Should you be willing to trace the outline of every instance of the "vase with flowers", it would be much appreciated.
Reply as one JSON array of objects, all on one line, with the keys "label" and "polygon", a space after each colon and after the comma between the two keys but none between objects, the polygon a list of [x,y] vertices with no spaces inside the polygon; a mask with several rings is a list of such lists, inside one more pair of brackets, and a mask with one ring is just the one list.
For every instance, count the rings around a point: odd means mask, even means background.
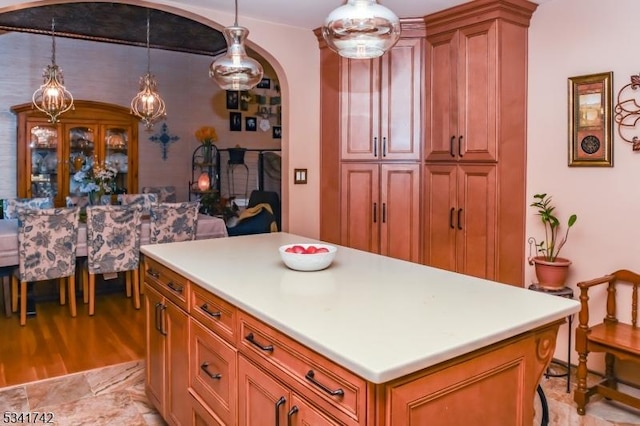
[{"label": "vase with flowers", "polygon": [[217,141],[218,137],[215,128],[211,126],[204,126],[195,131],[195,135],[196,139],[201,143],[204,149],[204,159],[205,163],[213,163],[212,155],[212,151],[213,143]]},{"label": "vase with flowers", "polygon": [[78,189],[82,193],[87,194],[91,204],[99,204],[103,201],[103,196],[116,193],[116,178],[118,171],[112,166],[104,163],[98,164],[91,162],[87,162],[80,171],[76,172],[73,177],[74,181],[79,183]]}]

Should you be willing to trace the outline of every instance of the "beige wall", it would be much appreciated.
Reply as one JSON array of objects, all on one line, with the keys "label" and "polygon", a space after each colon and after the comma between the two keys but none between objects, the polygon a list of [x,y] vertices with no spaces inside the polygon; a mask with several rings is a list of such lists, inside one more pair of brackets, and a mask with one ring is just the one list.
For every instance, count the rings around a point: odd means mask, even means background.
[{"label": "beige wall", "polygon": [[[636,225],[640,212],[638,181],[640,166],[640,153],[633,152],[630,145],[621,139],[614,128],[613,149],[614,168],[582,167],[568,167],[568,96],[567,81],[569,77],[613,71],[614,102],[620,89],[629,82],[630,75],[639,73],[638,46],[636,32],[640,3],[636,0],[553,0],[540,6],[533,16],[529,34],[528,159],[527,191],[530,199],[534,193],[543,192],[552,193],[559,213],[564,221],[571,212],[579,216],[562,254],[573,261],[569,282],[575,288],[575,282],[601,276],[620,268],[640,270],[638,259],[638,245],[640,230]],[[542,230],[533,209],[529,208],[526,236],[540,237]],[[562,326],[555,356],[566,359],[566,326]],[[533,268],[527,268],[527,284],[534,279]],[[620,314],[628,319],[630,311],[626,310]],[[603,318],[602,312],[594,312],[595,318]],[[576,363],[577,358],[574,352],[571,362]]]},{"label": "beige wall", "polygon": [[[283,137],[281,141],[283,152],[283,227],[290,232],[317,238],[319,230],[318,208],[319,202],[318,137],[319,93],[319,56],[316,38],[310,30],[277,25],[240,17],[239,22],[250,29],[249,45],[267,59],[274,69],[282,87],[283,113],[282,119]],[[100,63],[101,51],[110,47],[78,47],[78,42],[57,38],[57,61],[65,73],[66,85],[77,98],[94,99],[99,91],[103,101],[127,105],[134,93],[126,96],[113,88],[105,89],[100,83],[115,81],[137,90],[137,79],[146,69],[144,53],[142,61],[132,61],[131,50],[118,53],[119,57],[104,65]],[[8,97],[3,87],[0,103],[0,196],[10,196],[15,190],[15,123],[8,107],[14,104],[28,102],[33,91],[41,82],[41,70],[50,58],[50,41],[34,41],[15,46],[4,34],[0,39],[2,58],[18,58],[15,62],[4,61],[2,79],[13,78],[17,73],[25,82],[22,92],[5,80],[5,87],[11,87]],[[201,87],[211,86],[210,97],[214,96],[216,89],[206,75],[210,58],[193,59],[153,51],[152,56],[152,71],[157,76],[161,92],[173,93],[174,85],[184,92],[171,103],[166,99],[168,107],[198,118],[197,126],[208,124],[208,117],[214,115],[211,106],[205,108],[206,100],[201,103],[195,102],[203,90],[190,90],[184,82],[203,81]],[[159,151],[141,159],[140,172],[158,184],[167,178],[166,170],[185,170],[184,183],[190,178],[190,167],[184,147],[174,144],[170,146],[169,162],[159,161]],[[179,2],[156,2],[122,1],[127,3],[158,8],[182,15],[219,29],[233,23],[233,16],[203,8],[187,10]],[[188,126],[170,117],[167,122],[170,134],[177,134],[191,143],[195,122]],[[308,185],[293,185],[291,177],[293,168],[309,168]],[[0,13],[13,8],[55,2],[17,2],[13,0],[0,0]],[[99,89],[91,93],[82,89],[73,90],[74,81],[88,81]],[[173,74],[186,72],[190,76],[178,85],[170,78]],[[74,66],[82,61],[80,56],[91,57],[93,61],[81,69]],[[230,146],[245,144],[235,135],[229,135]],[[159,169],[158,162],[164,166]]]}]

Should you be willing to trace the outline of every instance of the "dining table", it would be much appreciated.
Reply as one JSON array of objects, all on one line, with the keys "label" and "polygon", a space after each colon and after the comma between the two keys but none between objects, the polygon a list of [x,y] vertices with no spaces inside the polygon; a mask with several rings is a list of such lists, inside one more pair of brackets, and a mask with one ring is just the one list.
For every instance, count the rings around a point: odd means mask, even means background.
[{"label": "dining table", "polygon": [[[13,267],[19,265],[18,246],[18,219],[0,219],[0,271],[8,271]],[[224,220],[220,218],[203,214],[199,214],[197,223],[196,238],[200,240],[207,239],[228,237],[227,228]],[[82,222],[79,225],[76,252],[77,257],[82,257],[87,255],[87,232],[86,223]],[[147,216],[143,218],[141,228],[141,245],[146,245],[150,243],[150,220]],[[11,316],[9,303],[10,299],[9,288],[6,275],[2,279],[2,283],[5,306],[5,315]]]}]

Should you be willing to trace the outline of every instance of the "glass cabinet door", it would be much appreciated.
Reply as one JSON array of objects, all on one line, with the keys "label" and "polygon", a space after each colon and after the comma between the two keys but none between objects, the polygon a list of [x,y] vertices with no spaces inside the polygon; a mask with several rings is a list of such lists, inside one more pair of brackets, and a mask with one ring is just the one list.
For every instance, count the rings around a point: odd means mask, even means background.
[{"label": "glass cabinet door", "polygon": [[55,199],[58,194],[59,175],[58,174],[58,131],[56,126],[48,124],[35,124],[30,127],[30,141],[29,145],[31,157],[30,166],[30,196],[34,198],[41,197],[49,197]]},{"label": "glass cabinet door", "polygon": [[82,182],[74,178],[78,172],[86,172],[92,168],[96,156],[95,137],[95,130],[90,127],[82,126],[72,126],[68,128],[69,152],[69,194],[79,194],[83,192],[81,188]]},{"label": "glass cabinet door", "polygon": [[116,193],[124,193],[128,192],[129,151],[129,129],[126,127],[107,126],[104,131],[104,139],[105,155],[104,160],[105,164],[116,169],[118,173],[116,176]]}]

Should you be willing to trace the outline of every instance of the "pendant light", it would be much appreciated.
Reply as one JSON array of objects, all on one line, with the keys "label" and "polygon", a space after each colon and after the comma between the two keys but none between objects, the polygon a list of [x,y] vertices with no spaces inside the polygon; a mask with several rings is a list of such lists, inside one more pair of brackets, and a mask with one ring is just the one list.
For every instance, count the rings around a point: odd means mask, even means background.
[{"label": "pendant light", "polygon": [[254,87],[261,81],[263,74],[263,69],[260,63],[254,59],[248,56],[245,50],[244,42],[249,33],[248,29],[238,25],[238,1],[235,0],[235,18],[234,25],[230,27],[226,27],[223,31],[224,36],[227,43],[227,51],[225,55],[218,58],[210,65],[209,74],[223,90],[248,90]]},{"label": "pendant light", "polygon": [[348,0],[346,4],[332,11],[326,19],[322,30],[323,36],[329,47],[343,57],[355,59],[366,59],[379,57],[396,44],[400,36],[400,26],[399,19],[392,11],[373,0]]},{"label": "pendant light", "polygon": [[131,100],[131,111],[134,115],[138,116],[145,125],[147,130],[151,130],[153,126],[158,119],[166,117],[165,103],[160,96],[157,90],[157,84],[154,77],[151,73],[150,68],[150,22],[149,11],[147,8],[147,30],[146,35],[147,57],[147,73],[140,77],[140,92]]},{"label": "pendant light", "polygon": [[52,28],[51,32],[52,38],[52,50],[51,65],[47,65],[43,72],[44,83],[33,93],[32,100],[33,106],[40,111],[48,115],[50,123],[57,123],[59,115],[70,110],[73,106],[73,98],[70,92],[64,86],[64,80],[62,71],[57,65],[55,61],[55,19],[52,17]]}]

